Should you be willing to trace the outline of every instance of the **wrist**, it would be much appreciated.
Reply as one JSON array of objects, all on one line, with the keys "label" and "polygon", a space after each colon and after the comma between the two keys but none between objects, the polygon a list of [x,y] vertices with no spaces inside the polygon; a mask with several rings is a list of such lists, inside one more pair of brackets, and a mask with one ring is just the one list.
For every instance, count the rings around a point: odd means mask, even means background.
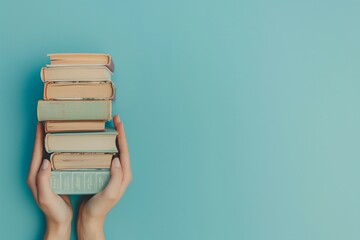
[{"label": "wrist", "polygon": [[78,236],[79,240],[93,240],[91,239],[97,240],[101,240],[105,239],[104,230],[104,226],[105,218],[97,218],[89,217],[82,213],[80,213],[79,216],[78,220],[77,227]]},{"label": "wrist", "polygon": [[48,239],[55,240],[59,239],[63,240],[66,239],[70,239],[71,227],[71,222],[67,223],[60,223],[62,224],[51,222],[53,221],[47,221],[47,224],[46,231],[44,239]]}]

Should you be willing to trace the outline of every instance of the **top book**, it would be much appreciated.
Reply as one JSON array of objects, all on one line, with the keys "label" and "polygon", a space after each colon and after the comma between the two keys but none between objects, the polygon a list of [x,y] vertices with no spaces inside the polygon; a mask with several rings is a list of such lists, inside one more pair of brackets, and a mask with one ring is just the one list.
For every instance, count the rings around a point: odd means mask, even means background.
[{"label": "top book", "polygon": [[80,53],[69,53],[65,54],[47,54],[50,59],[50,63],[48,67],[72,66],[91,65],[98,65],[105,66],[112,72],[114,72],[114,64],[110,55],[108,54],[100,54]]}]

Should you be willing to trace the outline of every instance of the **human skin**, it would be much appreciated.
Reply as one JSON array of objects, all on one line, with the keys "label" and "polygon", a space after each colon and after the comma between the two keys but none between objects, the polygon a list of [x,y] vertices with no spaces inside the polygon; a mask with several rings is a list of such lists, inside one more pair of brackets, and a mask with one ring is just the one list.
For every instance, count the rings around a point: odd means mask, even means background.
[{"label": "human skin", "polygon": [[117,142],[119,151],[119,158],[115,158],[112,162],[111,167],[111,177],[107,186],[103,191],[95,195],[81,204],[79,211],[77,225],[78,240],[100,240],[105,239],[103,228],[106,217],[110,211],[119,201],[123,196],[132,179],[132,173],[130,163],[130,157],[124,129],[123,125],[118,116],[114,116],[113,122],[118,134]]},{"label": "human skin", "polygon": [[[113,122],[118,134],[117,144],[120,152],[119,158],[115,158],[112,162],[110,171],[111,176],[107,187],[101,192],[95,195],[82,203],[79,212],[77,224],[77,233],[80,240],[84,239],[88,240],[95,239],[105,239],[103,228],[106,216],[122,197],[126,190],[132,179],[132,175],[130,163],[130,158],[124,128],[118,116],[114,116]],[[32,160],[27,181],[29,187],[39,208],[43,211],[46,219],[46,230],[44,238],[53,240],[62,239],[70,239],[72,215],[73,215],[69,196],[62,195],[60,196],[52,192],[50,184],[51,169],[49,160],[43,158],[43,144],[44,134],[42,124],[38,122]]]}]

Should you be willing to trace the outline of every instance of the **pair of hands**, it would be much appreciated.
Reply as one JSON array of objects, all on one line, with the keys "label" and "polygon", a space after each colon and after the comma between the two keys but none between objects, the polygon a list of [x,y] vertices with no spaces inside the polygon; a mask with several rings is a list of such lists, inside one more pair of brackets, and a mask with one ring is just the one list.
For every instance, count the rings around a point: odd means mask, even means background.
[{"label": "pair of hands", "polygon": [[[117,142],[120,153],[118,158],[113,159],[111,166],[111,177],[105,189],[82,203],[79,209],[77,224],[77,233],[80,240],[84,239],[88,240],[95,239],[105,239],[103,228],[106,216],[122,197],[126,190],[132,179],[132,175],[130,163],[130,158],[124,128],[118,116],[114,116],[113,122],[118,134]],[[69,196],[59,195],[52,192],[50,184],[51,169],[49,160],[43,160],[43,144],[44,136],[42,124],[38,123],[32,161],[27,182],[37,204],[45,215],[47,225],[44,239],[49,239],[53,240],[60,239],[69,239],[71,231],[71,223],[73,214]]]}]

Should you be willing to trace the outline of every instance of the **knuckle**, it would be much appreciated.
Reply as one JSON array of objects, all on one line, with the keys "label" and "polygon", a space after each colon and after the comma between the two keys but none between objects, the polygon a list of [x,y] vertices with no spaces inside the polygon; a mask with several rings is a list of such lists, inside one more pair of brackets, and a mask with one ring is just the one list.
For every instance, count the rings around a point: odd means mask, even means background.
[{"label": "knuckle", "polygon": [[26,182],[27,185],[31,190],[36,187],[36,179],[30,178],[28,178]]},{"label": "knuckle", "polygon": [[38,201],[39,207],[43,209],[44,207],[45,209],[48,203],[47,198],[41,195],[38,197]]},{"label": "knuckle", "polygon": [[119,199],[119,193],[112,191],[104,191],[104,196],[109,202],[113,203],[118,201]]},{"label": "knuckle", "polygon": [[31,178],[27,178],[26,183],[28,187],[32,187],[33,183],[32,179]]}]

